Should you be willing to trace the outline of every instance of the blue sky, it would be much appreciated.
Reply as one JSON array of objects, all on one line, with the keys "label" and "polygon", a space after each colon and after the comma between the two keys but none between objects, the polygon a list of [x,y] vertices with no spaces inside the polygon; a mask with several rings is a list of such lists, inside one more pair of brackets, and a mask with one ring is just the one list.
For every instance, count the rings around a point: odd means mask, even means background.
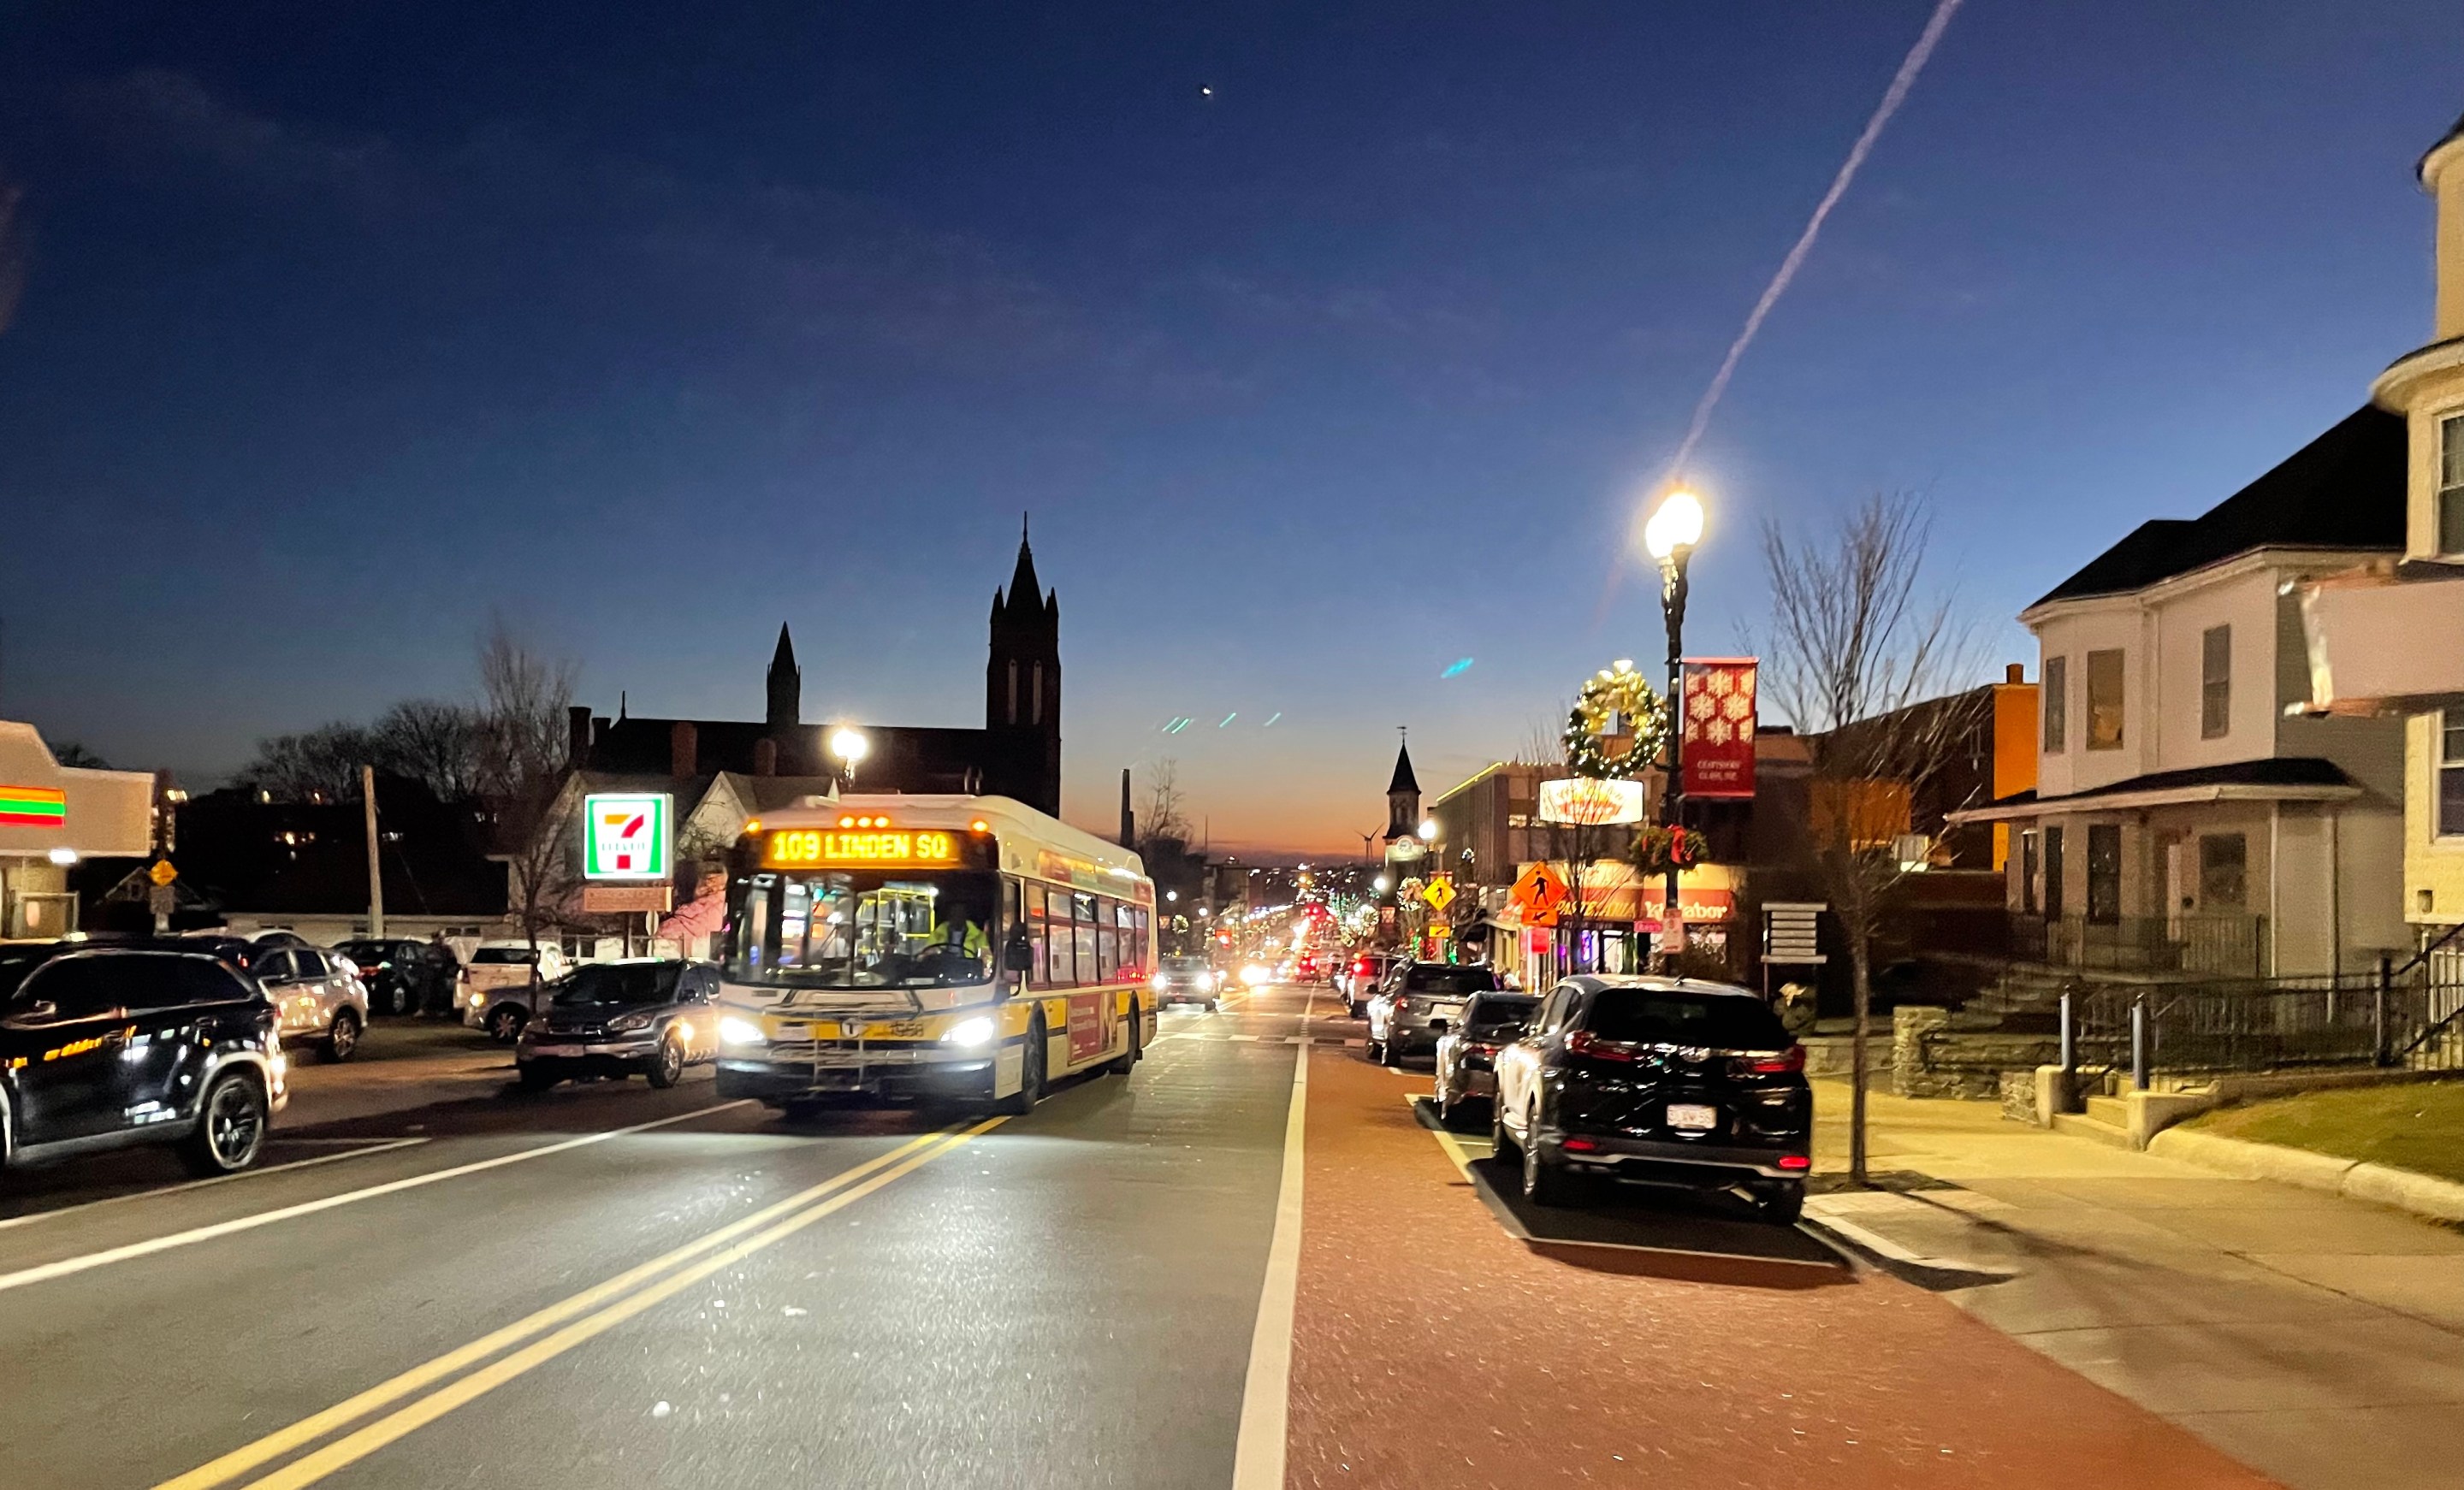
[{"label": "blue sky", "polygon": [[[809,714],[949,724],[978,717],[986,606],[1031,509],[1041,568],[1063,597],[1068,813],[1108,823],[1116,771],[1169,756],[1218,842],[1331,849],[1374,824],[1400,723],[1432,790],[1513,749],[1598,665],[1660,650],[1649,586],[1606,587],[1636,502],[1668,459],[1702,387],[1931,9],[1925,2],[1461,5],[284,5],[92,7],[53,0],[0,17],[0,164],[23,285],[0,342],[0,711],[133,764],[212,778],[266,734],[469,687],[472,641],[494,610],[582,664],[585,697],[644,712],[754,717],[777,624],[796,629]],[[2361,403],[2371,374],[2428,335],[2430,214],[2409,167],[2464,105],[2464,41],[2448,2],[1969,1],[1736,378],[1693,468],[1713,513],[1697,568],[1691,650],[1737,648],[1764,602],[1755,524],[1816,525],[1878,488],[1930,494],[1938,568],[2005,657],[2023,656],[2010,615],[2144,517],[2199,512]]]}]

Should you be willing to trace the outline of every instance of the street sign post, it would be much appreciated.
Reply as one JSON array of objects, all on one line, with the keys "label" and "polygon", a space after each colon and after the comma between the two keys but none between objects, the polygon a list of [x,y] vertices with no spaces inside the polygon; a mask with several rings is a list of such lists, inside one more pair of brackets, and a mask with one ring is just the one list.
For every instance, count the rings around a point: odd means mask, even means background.
[{"label": "street sign post", "polygon": [[1456,890],[1448,880],[1441,878],[1430,881],[1422,892],[1422,897],[1433,912],[1442,914],[1457,896]]},{"label": "street sign post", "polygon": [[1535,862],[1519,876],[1508,897],[1520,909],[1524,924],[1536,927],[1554,927],[1569,893],[1567,883],[1549,863]]},{"label": "street sign post", "polygon": [[664,881],[671,875],[671,796],[663,793],[590,794],[583,799],[583,878],[594,881]]}]

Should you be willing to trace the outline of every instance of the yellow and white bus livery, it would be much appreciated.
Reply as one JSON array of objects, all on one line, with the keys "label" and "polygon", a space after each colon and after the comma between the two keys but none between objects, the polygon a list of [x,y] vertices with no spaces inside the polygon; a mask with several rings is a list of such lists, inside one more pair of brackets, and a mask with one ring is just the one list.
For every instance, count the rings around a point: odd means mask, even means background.
[{"label": "yellow and white bus livery", "polygon": [[1031,1109],[1052,1079],[1103,1066],[1126,1074],[1154,1038],[1154,887],[1136,855],[1004,797],[851,795],[837,801],[772,813],[747,823],[735,853],[719,1015],[718,1092],[787,1108],[841,1095],[990,1104],[1014,1114]]}]

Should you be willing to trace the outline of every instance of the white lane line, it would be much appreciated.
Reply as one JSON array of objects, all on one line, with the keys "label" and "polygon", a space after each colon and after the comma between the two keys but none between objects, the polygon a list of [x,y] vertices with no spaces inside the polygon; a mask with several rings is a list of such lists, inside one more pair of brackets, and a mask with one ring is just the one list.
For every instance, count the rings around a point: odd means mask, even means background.
[{"label": "white lane line", "polygon": [[[0,1231],[103,1206],[235,1182],[424,1144],[431,1140],[425,1137],[411,1137],[387,1140],[324,1140],[333,1143],[354,1142],[358,1148],[231,1174],[189,1181],[0,1219]],[[304,1140],[272,1140],[294,1143]]]},{"label": "white lane line", "polygon": [[1304,1143],[1307,1110],[1307,1080],[1310,1050],[1302,1046],[1296,1053],[1276,1215],[1248,1363],[1237,1436],[1232,1490],[1284,1490],[1285,1483],[1297,1276],[1302,1229]]},{"label": "white lane line", "polygon": [[738,1100],[624,1128],[583,1135],[546,1146],[405,1178],[80,1256],[0,1275],[1,1292],[247,1231],[347,1205],[695,1119],[749,1104],[749,1100]]}]

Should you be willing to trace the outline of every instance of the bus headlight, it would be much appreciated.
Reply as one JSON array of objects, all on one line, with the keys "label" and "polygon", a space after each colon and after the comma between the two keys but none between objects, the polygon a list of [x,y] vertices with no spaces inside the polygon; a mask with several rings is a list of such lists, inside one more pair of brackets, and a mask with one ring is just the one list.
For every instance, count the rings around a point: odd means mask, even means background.
[{"label": "bus headlight", "polygon": [[990,1041],[996,1033],[995,1021],[987,1017],[976,1017],[959,1021],[941,1037],[943,1041],[965,1047],[979,1047]]},{"label": "bus headlight", "polygon": [[731,1045],[759,1045],[767,1043],[766,1036],[758,1024],[732,1016],[721,1018],[718,1024],[719,1038],[723,1043]]}]

